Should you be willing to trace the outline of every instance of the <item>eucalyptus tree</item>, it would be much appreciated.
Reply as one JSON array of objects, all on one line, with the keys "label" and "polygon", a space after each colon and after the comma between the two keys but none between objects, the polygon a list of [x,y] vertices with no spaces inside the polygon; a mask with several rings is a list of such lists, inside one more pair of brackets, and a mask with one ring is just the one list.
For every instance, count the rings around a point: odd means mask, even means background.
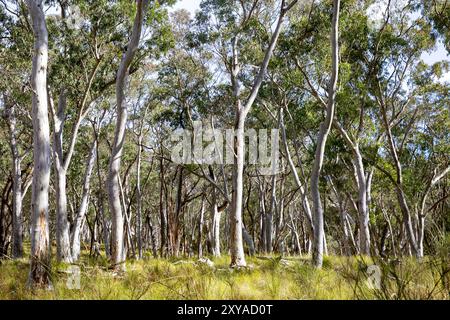
[{"label": "eucalyptus tree", "polygon": [[[72,258],[70,227],[68,218],[66,185],[68,173],[73,156],[76,151],[76,145],[80,130],[86,117],[92,109],[96,101],[114,82],[114,75],[112,71],[115,65],[117,50],[112,44],[125,36],[120,30],[116,30],[116,25],[114,21],[120,14],[120,6],[109,6],[106,1],[98,3],[94,6],[88,1],[60,2],[61,16],[52,20],[50,26],[52,33],[51,44],[59,49],[52,51],[53,59],[49,76],[49,89],[57,92],[58,96],[57,106],[54,102],[50,92],[50,109],[53,120],[53,146],[55,175],[56,203],[56,234],[57,258],[68,263],[78,257]],[[71,133],[68,143],[65,143],[64,129],[70,126]]]},{"label": "eucalyptus tree", "polygon": [[[143,30],[145,30],[145,22],[146,18],[154,22],[154,26],[150,30],[149,39],[146,40],[147,48],[156,47],[159,45],[164,46],[164,23],[166,14],[165,10],[160,10],[160,5],[158,1],[138,0],[136,6],[136,12],[130,38],[126,50],[123,54],[117,73],[115,81],[115,88],[117,115],[117,119],[114,140],[112,146],[107,182],[109,205],[112,218],[112,233],[111,250],[112,264],[115,270],[123,268],[123,222],[120,193],[120,168],[127,123],[126,88],[128,77],[133,60],[138,52],[140,40]],[[166,1],[161,4],[170,4],[174,1]],[[163,41],[154,41],[162,38]],[[150,6],[151,10],[147,10]]]},{"label": "eucalyptus tree", "polygon": [[[11,254],[12,258],[20,258],[23,254],[23,239],[24,229],[23,200],[30,184],[29,176],[32,170],[29,154],[31,150],[32,138],[32,127],[30,123],[31,117],[30,110],[26,107],[31,99],[31,91],[29,85],[29,74],[32,56],[29,49],[33,43],[33,36],[31,27],[26,23],[27,17],[23,14],[24,4],[14,7],[4,3],[0,7],[0,14],[1,18],[0,31],[3,35],[0,45],[0,59],[2,63],[0,74],[4,81],[0,81],[0,91],[2,91],[2,110],[7,126],[8,138],[11,155],[12,197],[12,219]],[[24,35],[27,31],[31,34]],[[9,16],[6,12],[12,12]]]},{"label": "eucalyptus tree", "polygon": [[416,82],[412,80],[412,76],[420,65],[421,57],[423,52],[432,48],[435,44],[435,39],[430,36],[431,32],[430,25],[420,16],[414,19],[409,16],[414,11],[414,7],[409,3],[404,6],[398,6],[388,3],[381,25],[373,34],[370,52],[372,58],[368,64],[368,81],[369,93],[379,109],[379,118],[385,137],[385,144],[380,152],[385,151],[389,153],[392,163],[392,167],[380,163],[376,167],[387,176],[394,186],[398,204],[402,214],[411,253],[416,256],[421,257],[411,207],[412,203],[407,193],[405,169],[403,165],[407,152],[405,143],[409,138],[411,130],[415,126],[419,110],[417,102],[419,97],[420,87],[416,86]]},{"label": "eucalyptus tree", "polygon": [[50,286],[50,252],[51,254],[49,231],[49,200],[50,164],[50,133],[48,116],[47,81],[48,47],[48,34],[42,0],[27,0],[26,2],[33,24],[33,28],[35,40],[33,62],[33,67],[31,75],[31,84],[33,91],[32,107],[33,127],[34,134],[33,139],[34,168],[32,190],[31,242],[29,286]]},{"label": "eucalyptus tree", "polygon": [[149,1],[144,0],[142,1],[137,1],[137,9],[133,29],[126,53],[123,55],[122,60],[117,73],[116,82],[116,100],[118,113],[118,117],[109,168],[109,173],[107,182],[108,188],[108,196],[111,214],[112,214],[112,244],[111,248],[112,264],[115,269],[119,269],[123,268],[122,264],[124,259],[122,251],[123,241],[123,221],[122,210],[120,200],[119,178],[120,162],[125,134],[125,130],[127,118],[127,109],[125,103],[125,87],[130,65],[138,47],[145,15]]},{"label": "eucalyptus tree", "polygon": [[[71,162],[76,151],[79,132],[87,126],[86,118],[99,105],[98,101],[109,95],[109,89],[117,80],[116,71],[120,62],[117,58],[124,50],[124,40],[127,36],[126,23],[132,10],[126,2],[112,3],[108,1],[65,1],[59,3],[61,15],[53,18],[50,25],[52,32],[51,43],[53,48],[58,49],[51,52],[53,58],[49,78],[49,89],[58,95],[58,103],[54,104],[51,98],[50,103],[53,118],[54,156],[57,220],[56,227],[57,258],[64,261],[70,261],[77,258],[77,248],[72,248],[74,226],[70,226],[70,222],[74,220],[68,217],[66,184]],[[68,128],[72,132],[66,144],[64,132]],[[128,72],[133,73],[138,70],[134,64]],[[75,251],[74,258],[71,251]]]},{"label": "eucalyptus tree", "polygon": [[[257,0],[248,2],[234,1],[227,3],[220,1],[207,0],[201,3],[201,11],[197,17],[197,23],[201,25],[199,34],[197,38],[200,42],[209,43],[215,51],[220,62],[230,78],[232,102],[233,106],[235,135],[233,141],[234,160],[233,171],[233,182],[231,202],[230,241],[231,266],[236,267],[246,266],[243,246],[242,225],[244,161],[244,136],[245,122],[258,94],[260,87],[264,80],[267,69],[288,11],[296,4],[297,0],[289,2],[283,0],[273,4]],[[265,39],[267,42],[260,48],[264,55],[259,54],[261,60],[251,61],[258,65],[258,70],[256,74],[250,69],[243,49],[250,43],[249,36],[252,32],[252,28],[257,25],[262,25],[266,33]],[[247,79],[251,84],[249,90],[242,90],[241,82],[245,76],[252,80]],[[270,16],[274,11],[277,12],[276,21],[274,29],[269,31],[273,21]]]},{"label": "eucalyptus tree", "polygon": [[312,171],[310,184],[313,206],[314,241],[313,250],[313,262],[316,267],[321,268],[323,261],[324,239],[324,227],[322,203],[320,198],[319,181],[324,159],[325,148],[328,136],[330,132],[335,113],[336,101],[336,95],[338,82],[339,64],[339,26],[340,4],[340,0],[333,0],[333,7],[331,41],[331,55],[332,67],[330,75],[330,79],[328,85],[328,98],[326,108],[326,119],[321,123],[319,133],[317,138],[315,158]]},{"label": "eucalyptus tree", "polygon": [[[82,194],[80,204],[75,217],[72,229],[70,236],[71,246],[71,256],[74,262],[79,259],[80,251],[80,236],[82,224],[84,220],[88,210],[88,206],[90,195],[90,186],[91,178],[96,161],[97,153],[97,140],[94,138],[89,149],[89,153],[85,170],[83,177],[82,190]],[[102,121],[99,119],[96,125]]]},{"label": "eucalyptus tree", "polygon": [[22,240],[23,228],[22,203],[23,198],[22,181],[22,162],[24,154],[20,154],[19,143],[19,134],[17,124],[17,119],[16,108],[14,103],[6,109],[7,115],[7,121],[9,122],[10,140],[10,144],[12,157],[13,177],[13,197],[12,242],[12,258],[21,258],[23,254],[23,238]]},{"label": "eucalyptus tree", "polygon": [[450,124],[448,116],[449,112],[447,107],[450,97],[448,89],[448,83],[442,83],[440,79],[442,75],[448,68],[448,61],[439,61],[430,66],[420,62],[412,72],[411,89],[414,95],[410,112],[405,112],[404,119],[395,131],[396,141],[401,141],[399,149],[401,162],[405,165],[404,173],[405,187],[413,216],[413,223],[417,244],[417,256],[424,257],[424,249],[426,225],[426,221],[435,206],[446,199],[446,195],[437,195],[438,186],[446,187],[445,179],[450,172],[450,160],[449,156],[450,136],[447,128]]},{"label": "eucalyptus tree", "polygon": [[450,14],[449,5],[448,1],[442,0],[431,0],[433,1],[420,0],[418,5],[421,5],[422,15],[428,18],[432,22],[433,26],[435,32],[433,32],[437,37],[442,39],[445,47],[448,52],[450,52],[450,23],[449,25],[450,18]]}]

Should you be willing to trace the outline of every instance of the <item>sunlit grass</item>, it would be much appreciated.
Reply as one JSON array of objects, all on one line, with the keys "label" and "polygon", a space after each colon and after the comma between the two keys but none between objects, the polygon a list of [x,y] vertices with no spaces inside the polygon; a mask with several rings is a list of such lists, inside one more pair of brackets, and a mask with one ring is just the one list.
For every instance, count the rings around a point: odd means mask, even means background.
[{"label": "sunlit grass", "polygon": [[379,261],[375,262],[383,270],[382,289],[372,289],[367,286],[367,266],[373,263],[370,258],[325,257],[324,269],[318,270],[311,266],[309,257],[247,257],[248,267],[238,270],[229,268],[229,257],[210,258],[214,263],[214,268],[200,263],[195,259],[183,258],[166,260],[151,258],[139,261],[129,260],[126,264],[126,272],[122,275],[115,274],[108,270],[108,261],[103,257],[93,260],[85,252],[77,265],[81,270],[80,289],[70,289],[67,284],[69,278],[68,265],[54,263],[52,271],[53,290],[49,291],[42,290],[33,292],[25,288],[29,269],[28,260],[3,260],[0,266],[0,299],[175,299],[312,299],[406,299],[410,298],[427,299],[449,299],[448,275],[441,276],[447,262],[428,259],[421,262],[411,259],[405,259],[398,265],[392,267]]}]

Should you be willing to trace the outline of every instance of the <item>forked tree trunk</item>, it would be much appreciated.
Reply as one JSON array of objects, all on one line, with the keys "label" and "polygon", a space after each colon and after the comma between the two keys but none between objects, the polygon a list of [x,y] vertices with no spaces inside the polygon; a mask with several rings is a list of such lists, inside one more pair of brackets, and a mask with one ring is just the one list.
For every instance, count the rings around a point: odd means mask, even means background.
[{"label": "forked tree trunk", "polygon": [[[55,187],[56,191],[56,238],[57,260],[70,263],[72,259],[70,247],[70,227],[68,219],[66,184],[68,167],[73,150],[69,151],[67,156],[64,160],[63,143],[63,137],[64,125],[66,117],[65,111],[66,109],[66,103],[65,90],[62,88],[59,97],[57,110],[54,109],[53,102],[50,96],[50,104],[53,115],[54,127],[53,137],[54,141],[53,151],[54,157]],[[75,141],[75,137],[73,135],[70,140]],[[74,149],[74,145],[70,147]]]},{"label": "forked tree trunk", "polygon": [[417,257],[420,257],[419,249],[417,244],[416,237],[412,223],[411,212],[407,200],[406,196],[403,189],[403,173],[402,166],[400,162],[395,144],[393,138],[391,130],[391,126],[387,117],[387,113],[386,108],[384,103],[381,103],[381,114],[383,122],[387,135],[388,144],[391,155],[395,165],[396,175],[395,179],[390,176],[392,181],[395,185],[396,194],[398,203],[403,217],[403,221],[405,225],[406,233],[409,244],[409,248],[412,254]]},{"label": "forked tree trunk", "polygon": [[96,158],[97,143],[95,138],[90,150],[87,166],[84,175],[82,196],[80,206],[76,217],[74,223],[71,240],[72,261],[76,261],[79,259],[80,251],[80,235],[82,223],[85,218],[88,208],[90,192],[90,182]]},{"label": "forked tree trunk", "polygon": [[31,236],[30,272],[28,282],[29,287],[51,287],[50,274],[50,252],[48,198],[50,175],[50,135],[48,113],[46,81],[47,77],[48,49],[48,36],[42,0],[27,0],[26,2],[33,24],[34,37],[35,41],[34,46],[33,65],[31,77],[31,84],[33,91],[32,105],[33,127],[33,146],[34,168],[32,191]]},{"label": "forked tree trunk", "polygon": [[333,181],[331,177],[330,176],[329,182],[330,180],[331,187],[336,197],[338,204],[339,208],[340,220],[341,225],[343,234],[342,245],[342,251],[341,251],[344,255],[349,256],[351,255],[350,240],[350,235],[351,231],[348,227],[347,220],[347,211],[346,206],[342,200]]},{"label": "forked tree trunk", "polygon": [[419,211],[417,214],[418,225],[417,228],[417,235],[418,257],[421,258],[424,256],[424,248],[425,226],[425,220],[427,215],[426,204],[429,194],[433,186],[434,186],[450,172],[450,165],[438,174],[436,168],[433,175],[433,176],[427,186],[421,198]]},{"label": "forked tree trunk", "polygon": [[231,267],[237,267],[246,266],[245,256],[243,248],[242,225],[243,182],[244,160],[244,133],[246,117],[250,111],[257,96],[267,70],[267,68],[278,40],[284,18],[287,12],[298,0],[293,0],[289,5],[283,0],[281,6],[279,17],[268,47],[266,51],[258,73],[255,78],[251,91],[245,104],[243,106],[240,99],[240,88],[239,79],[240,69],[237,46],[238,38],[236,35],[232,40],[232,56],[231,79],[235,109],[235,124],[234,122],[235,135],[233,145],[234,154],[233,179],[233,185],[231,209],[230,222],[230,239]]},{"label": "forked tree trunk", "polygon": [[357,175],[358,189],[358,209],[359,213],[360,243],[360,253],[364,255],[370,255],[370,240],[369,221],[369,217],[367,197],[368,194],[366,176],[361,154],[358,146],[357,145],[354,152],[355,154],[355,166]]},{"label": "forked tree trunk", "polygon": [[[296,184],[300,191],[302,199],[302,206],[306,219],[308,227],[308,235],[310,240],[309,243],[313,240],[314,234],[314,226],[312,220],[312,215],[310,203],[305,188],[298,175],[297,170],[293,161],[290,153],[289,148],[287,141],[286,130],[284,122],[284,110],[285,109],[281,108],[279,118],[280,116],[280,124],[283,144],[287,160],[295,180]],[[308,249],[312,248],[310,245]],[[310,250],[307,252],[310,253]]]},{"label": "forked tree trunk", "polygon": [[120,168],[126,128],[127,118],[127,108],[125,104],[125,88],[129,72],[129,68],[138,48],[140,38],[145,14],[148,3],[148,0],[137,0],[137,9],[132,34],[126,51],[123,56],[117,73],[116,88],[117,120],[114,139],[112,146],[112,152],[109,164],[109,172],[107,181],[109,205],[112,218],[112,232],[111,251],[112,265],[115,270],[124,270],[123,239],[123,231],[124,223],[121,202],[121,195],[119,181]]},{"label": "forked tree trunk", "polygon": [[66,102],[65,89],[62,87],[59,97],[58,106],[57,110],[54,109],[53,102],[50,96],[50,104],[54,122],[54,146],[53,150],[56,179],[56,218],[57,216],[56,233],[57,257],[58,261],[72,262],[70,231],[70,227],[68,219],[66,186],[67,174],[74,152],[76,142],[81,123],[87,112],[85,109],[89,93],[93,83],[94,78],[98,71],[101,59],[99,58],[88,79],[88,83],[78,110],[69,140],[69,145],[66,155],[64,152],[63,144],[65,121],[66,123]]}]

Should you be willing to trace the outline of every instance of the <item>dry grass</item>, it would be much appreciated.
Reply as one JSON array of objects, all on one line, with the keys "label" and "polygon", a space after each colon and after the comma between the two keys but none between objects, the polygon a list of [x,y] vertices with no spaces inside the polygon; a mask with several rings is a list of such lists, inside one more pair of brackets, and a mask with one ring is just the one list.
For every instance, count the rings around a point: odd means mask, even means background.
[{"label": "dry grass", "polygon": [[[93,261],[84,254],[78,265],[81,271],[80,290],[69,289],[67,284],[70,274],[66,273],[68,266],[54,264],[52,278],[54,289],[50,291],[30,291],[26,289],[26,283],[29,265],[27,260],[3,260],[0,266],[0,299],[251,299],[341,299],[449,299],[449,259],[424,259],[421,263],[409,258],[394,264],[383,261],[373,261],[367,258],[326,257],[323,270],[317,270],[310,266],[308,257],[281,257],[248,258],[249,268],[237,270],[228,268],[229,256],[214,259],[214,268],[199,263],[193,259],[166,260],[162,259],[148,259],[140,261],[128,261],[126,267],[127,271],[121,276],[113,275],[107,268],[107,262],[103,257]],[[380,289],[369,288],[367,267],[375,262],[381,269]]]}]

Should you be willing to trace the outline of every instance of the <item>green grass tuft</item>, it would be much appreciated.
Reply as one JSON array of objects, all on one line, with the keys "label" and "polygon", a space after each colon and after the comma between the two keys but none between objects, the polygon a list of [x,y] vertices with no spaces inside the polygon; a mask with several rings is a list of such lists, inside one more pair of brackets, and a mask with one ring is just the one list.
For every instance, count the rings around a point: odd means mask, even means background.
[{"label": "green grass tuft", "polygon": [[[70,289],[67,284],[70,277],[68,272],[70,265],[53,263],[52,274],[53,290],[30,291],[25,287],[29,269],[28,259],[12,260],[3,260],[0,265],[0,299],[133,299],[248,299],[252,300],[271,299],[403,299],[448,299],[450,294],[449,290],[450,276],[448,260],[426,258],[419,262],[414,259],[405,259],[397,263],[378,261],[365,257],[341,257],[331,256],[325,257],[322,270],[318,270],[311,266],[309,257],[281,257],[277,256],[257,257],[248,257],[248,268],[237,269],[229,269],[229,257],[211,258],[214,263],[214,268],[198,263],[196,259],[182,258],[166,260],[149,258],[141,261],[127,261],[124,275],[117,276],[108,270],[108,261],[103,257],[92,259],[84,252],[78,265],[81,271],[80,286],[78,290]],[[383,273],[380,282],[381,288],[369,288],[367,267],[375,263]]]}]

